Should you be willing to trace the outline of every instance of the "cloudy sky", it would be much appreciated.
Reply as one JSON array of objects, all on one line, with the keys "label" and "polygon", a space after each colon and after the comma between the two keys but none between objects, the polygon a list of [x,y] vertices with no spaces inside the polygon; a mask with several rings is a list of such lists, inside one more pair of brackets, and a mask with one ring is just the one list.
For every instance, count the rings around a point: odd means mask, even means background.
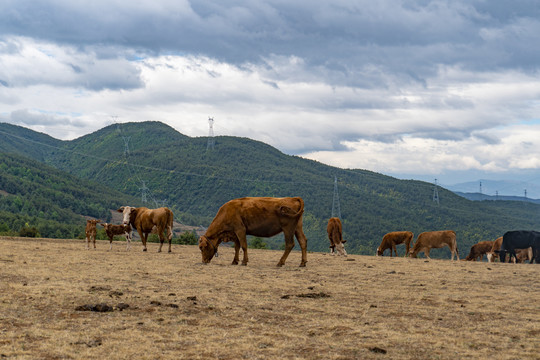
[{"label": "cloudy sky", "polygon": [[265,142],[289,154],[295,154],[344,168],[360,168],[400,177],[452,183],[483,178],[502,179],[519,178],[540,181],[540,4],[538,0],[489,1],[485,0],[328,0],[262,1],[242,0],[106,0],[81,1],[71,0],[0,0],[0,121],[28,127],[60,139],[74,139],[115,122],[159,120],[190,136],[207,136],[209,115],[215,119],[214,134],[250,137]]}]

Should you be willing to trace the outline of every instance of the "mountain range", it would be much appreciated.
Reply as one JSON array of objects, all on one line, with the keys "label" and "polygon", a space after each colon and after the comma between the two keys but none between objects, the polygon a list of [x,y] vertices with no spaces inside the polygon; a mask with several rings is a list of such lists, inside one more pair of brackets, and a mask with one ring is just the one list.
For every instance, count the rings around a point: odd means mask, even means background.
[{"label": "mountain range", "polygon": [[[540,224],[540,204],[512,201],[471,201],[443,188],[438,188],[438,202],[433,201],[434,184],[412,180],[401,180],[362,169],[342,169],[299,157],[287,155],[264,143],[246,138],[224,136],[214,137],[214,147],[208,147],[208,137],[189,137],[160,122],[148,122],[114,124],[74,140],[64,141],[22,127],[0,123],[0,177],[0,215],[17,216],[38,223],[47,217],[46,210],[36,211],[30,199],[38,193],[51,204],[69,210],[69,215],[55,217],[54,221],[83,227],[85,217],[110,217],[110,211],[121,205],[156,207],[165,205],[172,209],[176,220],[187,225],[207,227],[221,205],[230,199],[247,196],[301,196],[305,202],[304,227],[310,251],[328,251],[326,228],[337,190],[348,253],[373,254],[385,233],[400,230],[410,230],[417,234],[424,231],[455,229],[463,258],[471,245],[481,240],[493,240],[508,230],[538,228]],[[58,195],[48,191],[65,180],[65,187],[58,191],[71,194],[71,201],[58,201]],[[279,236],[266,240],[270,248],[280,248],[284,240]],[[88,199],[90,206],[69,207],[76,198]],[[6,206],[16,197],[29,205],[20,207]],[[26,177],[21,169],[25,167],[37,175]],[[447,256],[448,251],[432,252],[433,256]],[[35,183],[40,184],[33,193],[26,190]],[[18,187],[6,188],[7,184],[18,183]]]}]

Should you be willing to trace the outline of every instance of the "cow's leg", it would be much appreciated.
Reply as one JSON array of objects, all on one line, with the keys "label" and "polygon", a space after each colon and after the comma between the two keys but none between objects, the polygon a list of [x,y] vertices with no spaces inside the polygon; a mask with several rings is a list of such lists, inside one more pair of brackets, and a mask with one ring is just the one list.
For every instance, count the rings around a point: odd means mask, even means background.
[{"label": "cow's leg", "polygon": [[[285,249],[284,253],[276,266],[280,267],[284,265],[287,258],[294,246],[294,236],[292,232],[285,232],[284,230],[285,245]],[[305,266],[305,264],[303,265],[301,264],[300,266]]]},{"label": "cow's leg", "polygon": [[[246,230],[244,229],[240,229],[235,232],[236,235],[238,239],[239,245],[242,248],[243,252],[243,256],[242,265],[246,266],[248,262],[247,243],[246,234]],[[236,249],[236,241],[235,243],[235,251]]]},{"label": "cow's leg", "polygon": [[528,256],[530,260],[529,263],[532,264],[534,260],[534,253],[532,247],[529,247],[528,250]]},{"label": "cow's leg", "polygon": [[424,253],[427,259],[431,259],[429,255],[430,251],[430,249],[431,248],[427,247],[425,248],[424,249]]},{"label": "cow's leg", "polygon": [[125,235],[126,239],[126,251],[128,251],[130,249],[131,245],[131,234],[127,232]]},{"label": "cow's leg", "polygon": [[109,251],[112,251],[112,245],[113,239],[111,236],[110,241],[110,247]]},{"label": "cow's leg", "polygon": [[96,249],[96,235],[94,235],[92,236],[94,249]]},{"label": "cow's leg", "polygon": [[90,250],[89,249],[90,240],[88,236],[86,236],[86,250]]},{"label": "cow's leg", "polygon": [[302,220],[302,216],[301,216],[297,224],[295,231],[295,235],[298,242],[300,246],[302,254],[302,257],[301,262],[299,266],[301,267],[305,267],[307,262],[307,238],[304,233],[303,231]]},{"label": "cow's leg", "polygon": [[394,252],[396,257],[397,257],[397,250],[395,244],[392,244],[390,251],[390,255],[392,258],[392,252]]},{"label": "cow's leg", "polygon": [[232,265],[238,265],[239,260],[239,256],[240,244],[238,240],[235,240],[235,255],[233,260],[231,264]]},{"label": "cow's leg", "polygon": [[160,229],[159,227],[157,228],[160,241],[160,245],[158,251],[158,253],[162,251],[162,247],[165,240],[164,238],[163,231],[165,229]]},{"label": "cow's leg", "polygon": [[147,240],[148,233],[143,233],[141,230],[137,229],[139,235],[141,239],[141,241],[143,245],[143,252],[146,252],[147,250],[147,245],[146,247]]},{"label": "cow's leg", "polygon": [[172,252],[172,248],[171,248],[173,233],[172,226],[167,226],[167,237],[169,245],[168,252],[170,253]]}]

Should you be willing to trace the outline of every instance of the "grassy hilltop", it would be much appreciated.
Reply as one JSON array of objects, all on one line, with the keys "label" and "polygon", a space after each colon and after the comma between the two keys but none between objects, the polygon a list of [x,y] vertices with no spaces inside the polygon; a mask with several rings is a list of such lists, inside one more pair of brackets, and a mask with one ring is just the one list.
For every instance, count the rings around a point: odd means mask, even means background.
[{"label": "grassy hilltop", "polygon": [[[536,204],[508,201],[494,201],[472,202],[444,189],[439,189],[440,205],[432,202],[433,184],[410,180],[400,180],[370,171],[357,169],[341,169],[296,156],[287,155],[264,143],[245,138],[222,136],[215,138],[215,149],[206,151],[207,137],[194,138],[186,136],[160,122],[143,122],[111,125],[95,132],[71,141],[60,141],[26,129],[0,123],[0,152],[15,153],[49,165],[78,179],[109,188],[111,192],[87,189],[100,194],[100,206],[130,199],[132,205],[141,206],[141,188],[147,186],[148,207],[165,204],[173,210],[176,219],[185,224],[208,226],[220,206],[230,199],[246,196],[302,196],[305,202],[304,227],[308,240],[308,248],[312,251],[327,251],[326,225],[331,213],[335,175],[337,177],[343,225],[348,251],[359,254],[373,254],[385,232],[399,230],[411,230],[417,235],[423,231],[450,229],[456,230],[460,252],[464,258],[472,244],[484,240],[492,240],[511,229],[534,229],[540,227],[540,207]],[[272,248],[280,248],[282,236],[267,241]],[[434,251],[433,256],[447,256],[446,251]],[[85,208],[76,212],[81,215],[91,215]],[[130,146],[126,152],[125,140]]]}]

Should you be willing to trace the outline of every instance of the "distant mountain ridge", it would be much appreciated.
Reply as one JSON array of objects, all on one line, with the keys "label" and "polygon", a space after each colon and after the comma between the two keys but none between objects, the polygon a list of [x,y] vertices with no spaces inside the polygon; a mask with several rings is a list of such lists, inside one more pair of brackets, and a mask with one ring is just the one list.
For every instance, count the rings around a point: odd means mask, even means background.
[{"label": "distant mountain ridge", "polygon": [[[110,125],[91,134],[69,141],[60,141],[27,129],[0,123],[0,152],[12,152],[41,162],[79,178],[108,187],[133,199],[131,205],[152,207],[166,205],[172,209],[176,219],[185,224],[208,226],[220,206],[230,199],[247,196],[302,196],[305,202],[304,225],[309,251],[328,251],[326,225],[331,214],[335,175],[338,179],[338,187],[347,252],[372,255],[386,232],[399,230],[411,230],[417,235],[424,231],[447,229],[456,229],[461,253],[467,252],[469,247],[478,241],[495,239],[507,230],[519,228],[540,228],[540,206],[532,203],[518,206],[513,201],[472,202],[444,189],[439,189],[440,204],[432,202],[433,185],[422,181],[400,180],[370,171],[341,169],[296,156],[289,156],[266,144],[246,138],[223,136],[215,137],[215,149],[206,151],[208,137],[189,137],[160,122],[142,122]],[[283,245],[282,236],[267,241],[271,247],[278,248]],[[431,252],[436,256],[445,252]]]},{"label": "distant mountain ridge", "polygon": [[454,192],[475,194],[476,193],[480,193],[480,183],[481,185],[481,194],[490,197],[502,199],[503,198],[512,197],[519,202],[519,198],[526,199],[540,199],[540,185],[530,182],[510,180],[489,180],[479,179],[481,180],[448,185],[441,185],[445,188]]}]

